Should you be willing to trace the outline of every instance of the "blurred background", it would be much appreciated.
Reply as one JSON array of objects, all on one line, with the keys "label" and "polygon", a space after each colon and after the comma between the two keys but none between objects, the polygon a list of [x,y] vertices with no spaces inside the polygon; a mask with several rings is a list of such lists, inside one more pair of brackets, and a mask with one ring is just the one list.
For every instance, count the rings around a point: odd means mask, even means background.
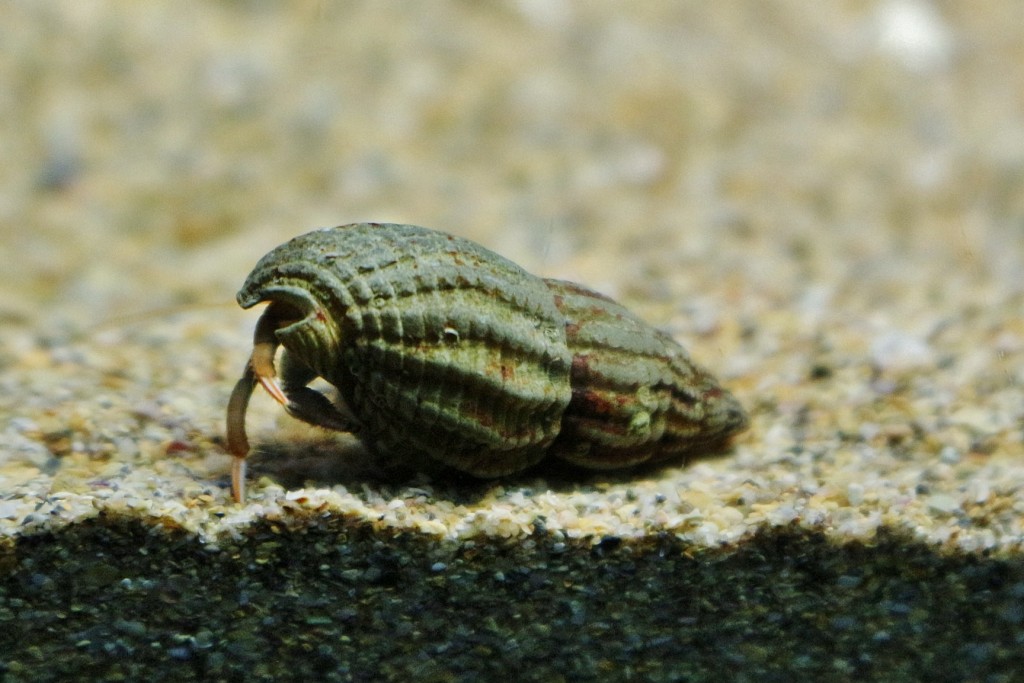
[{"label": "blurred background", "polygon": [[1024,6],[1011,0],[964,3],[920,0],[661,2],[522,0],[497,3],[445,2],[4,3],[0,8],[0,269],[0,325],[74,329],[118,316],[167,307],[214,304],[232,308],[234,292],[258,257],[285,239],[316,227],[366,220],[410,222],[473,238],[540,274],[582,280],[637,307],[658,322],[701,333],[730,318],[753,323],[780,307],[801,311],[822,326],[828,316],[870,315],[883,308],[896,326],[923,307],[1020,302],[1024,239]]},{"label": "blurred background", "polygon": [[[677,338],[739,398],[753,419],[727,456],[591,493],[583,516],[573,490],[537,499],[497,485],[476,503],[481,520],[502,509],[582,533],[648,534],[662,528],[710,546],[764,526],[801,520],[860,538],[885,525],[963,548],[1020,547],[1024,509],[1024,5],[1016,0],[679,1],[533,0],[409,2],[0,2],[0,488],[0,533],[23,524],[122,505],[216,525],[208,510],[228,501],[223,409],[247,357],[257,312],[239,310],[233,296],[259,257],[281,242],[317,227],[369,220],[411,222],[476,240],[540,275],[577,280],[610,294]],[[284,483],[359,484],[341,497],[376,521],[399,492],[367,488],[358,471],[346,478],[297,461],[327,436],[290,418],[260,391],[247,414],[251,439],[298,472]],[[443,490],[423,512],[429,524],[468,529]],[[618,501],[636,496],[646,505],[623,520]],[[351,461],[326,448],[320,461],[349,468]],[[285,488],[253,483],[271,501]]]}]

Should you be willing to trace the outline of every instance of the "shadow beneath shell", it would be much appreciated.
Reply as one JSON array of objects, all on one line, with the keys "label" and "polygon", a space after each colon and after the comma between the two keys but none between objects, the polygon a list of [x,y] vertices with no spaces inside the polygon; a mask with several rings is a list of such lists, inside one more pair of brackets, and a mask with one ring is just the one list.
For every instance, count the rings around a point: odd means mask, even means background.
[{"label": "shadow beneath shell", "polygon": [[286,489],[297,489],[309,486],[344,486],[351,490],[368,490],[385,498],[408,495],[402,491],[411,487],[427,490],[434,498],[448,500],[457,504],[471,505],[486,497],[497,487],[564,493],[600,489],[659,476],[664,471],[688,465],[690,461],[711,459],[727,456],[731,450],[728,442],[686,456],[614,470],[590,470],[550,457],[525,471],[494,479],[479,479],[424,457],[412,462],[387,462],[365,449],[358,440],[350,435],[328,435],[294,440],[270,440],[259,443],[249,457],[250,477],[268,476]]}]

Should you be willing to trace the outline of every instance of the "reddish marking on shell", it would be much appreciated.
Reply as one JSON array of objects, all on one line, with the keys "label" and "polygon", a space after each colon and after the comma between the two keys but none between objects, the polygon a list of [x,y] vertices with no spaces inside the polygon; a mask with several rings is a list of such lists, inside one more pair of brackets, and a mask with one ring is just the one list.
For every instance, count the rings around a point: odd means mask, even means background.
[{"label": "reddish marking on shell", "polygon": [[589,362],[589,355],[585,354],[578,354],[573,357],[571,367],[571,378],[588,378],[591,373]]},{"label": "reddish marking on shell", "polygon": [[577,283],[563,280],[557,281],[559,286],[574,293],[588,297],[595,298],[611,303],[617,303],[611,298],[601,293],[597,292]]},{"label": "reddish marking on shell", "polygon": [[316,311],[316,318],[318,322],[326,322],[327,318],[326,314],[323,309],[317,308]]},{"label": "reddish marking on shell", "polygon": [[613,409],[613,403],[595,392],[584,389],[577,391],[573,390],[573,402],[579,405],[587,414],[603,416],[611,414]]}]

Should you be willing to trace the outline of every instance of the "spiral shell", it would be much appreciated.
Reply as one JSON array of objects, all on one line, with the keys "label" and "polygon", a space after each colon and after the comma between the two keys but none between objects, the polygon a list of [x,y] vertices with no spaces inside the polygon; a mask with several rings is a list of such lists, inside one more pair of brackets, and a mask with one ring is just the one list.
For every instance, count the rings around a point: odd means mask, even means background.
[{"label": "spiral shell", "polygon": [[746,416],[734,397],[719,386],[715,379],[692,362],[683,348],[666,334],[651,327],[614,301],[573,282],[546,280],[565,321],[566,340],[573,357],[570,378],[572,397],[563,414],[560,433],[549,453],[589,469],[612,469],[679,456],[714,445],[746,426]]},{"label": "spiral shell", "polygon": [[[277,247],[260,260],[237,295],[242,308],[271,302],[257,325],[253,355],[235,389],[228,407],[228,449],[235,457],[233,492],[240,501],[248,443],[243,426],[247,404],[255,383],[262,383],[295,417],[320,426],[354,431],[370,450],[392,458],[426,456],[478,477],[494,477],[522,470],[550,454],[587,468],[615,468],[672,456],[721,441],[745,426],[747,419],[735,399],[689,359],[680,346],[609,299],[572,283],[537,278],[512,262],[468,240],[410,225],[361,223],[310,232]],[[305,385],[318,376],[338,388],[342,405],[337,406]],[[282,346],[280,384],[274,357],[278,345]]]}]

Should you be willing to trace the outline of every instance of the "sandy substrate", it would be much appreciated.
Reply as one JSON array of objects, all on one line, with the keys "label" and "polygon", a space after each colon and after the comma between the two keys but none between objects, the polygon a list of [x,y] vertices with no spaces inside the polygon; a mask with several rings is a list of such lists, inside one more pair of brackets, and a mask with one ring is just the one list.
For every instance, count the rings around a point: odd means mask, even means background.
[{"label": "sandy substrate", "polygon": [[[701,547],[737,541],[760,529],[796,521],[839,539],[869,538],[883,525],[944,548],[1018,551],[1024,538],[1024,217],[1023,25],[1014,2],[988,2],[985,11],[898,1],[809,8],[802,3],[643,4],[627,12],[613,4],[516,3],[497,10],[455,5],[428,8],[219,6],[14,5],[0,10],[5,58],[0,66],[6,127],[0,218],[4,278],[0,282],[0,534],[35,534],[109,510],[200,533],[213,543],[262,518],[316,510],[444,538],[525,536],[538,526],[564,538],[638,537],[665,532]],[[246,507],[230,504],[222,439],[226,397],[245,360],[256,315],[235,309],[232,296],[259,255],[309,228],[359,220],[407,221],[473,238],[539,274],[579,280],[615,296],[672,334],[739,396],[752,415],[751,428],[723,456],[628,477],[587,477],[580,483],[537,475],[480,487],[424,477],[381,483],[348,445],[296,424],[262,396],[255,399],[249,428],[266,461]]]}]

